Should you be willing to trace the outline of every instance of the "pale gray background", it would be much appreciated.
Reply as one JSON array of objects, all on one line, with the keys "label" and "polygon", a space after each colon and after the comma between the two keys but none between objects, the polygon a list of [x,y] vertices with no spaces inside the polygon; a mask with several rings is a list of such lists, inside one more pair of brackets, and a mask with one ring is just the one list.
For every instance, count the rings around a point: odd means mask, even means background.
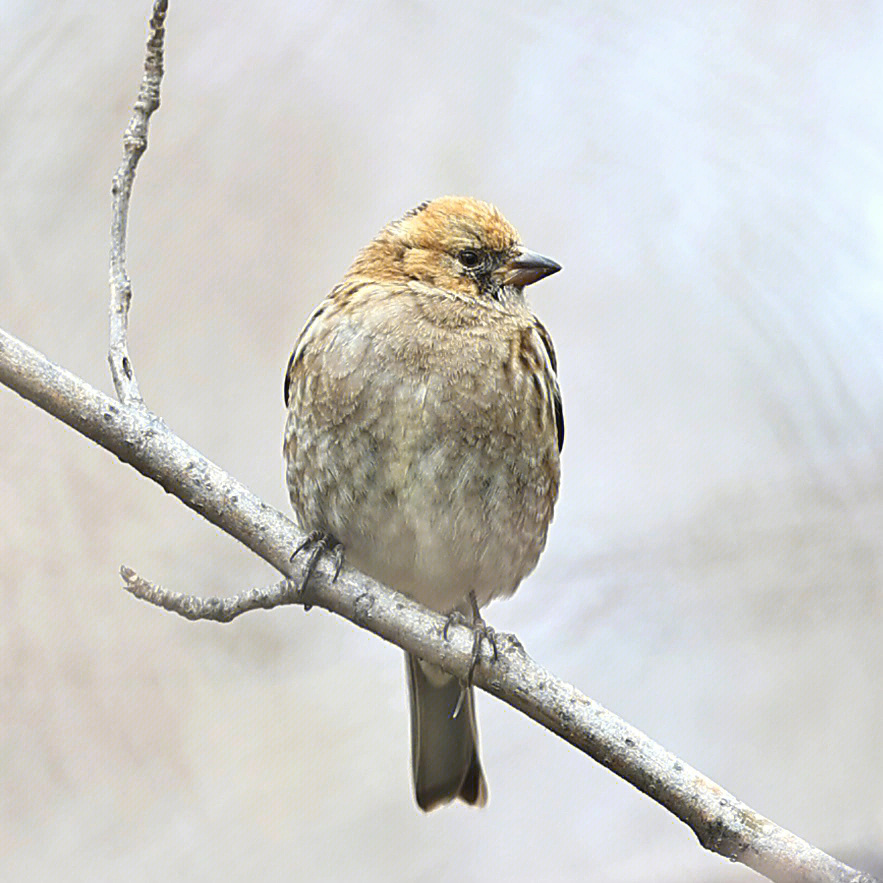
[{"label": "pale gray background", "polygon": [[[280,458],[283,368],[304,317],[378,227],[421,200],[450,192],[494,200],[533,247],[557,258],[566,269],[536,289],[533,302],[557,342],[568,429],[561,500],[544,560],[513,601],[489,608],[494,626],[516,631],[534,656],[785,826],[845,859],[883,870],[881,566],[883,546],[883,16],[878,3],[268,3],[173,2],[165,82],[131,212],[132,353],[147,400],[177,432],[278,507],[287,508]],[[120,591],[120,563],[175,589],[225,595],[275,579],[268,568],[133,471],[11,393],[0,389],[0,861],[6,879],[127,880],[439,880],[748,881],[755,876],[701,850],[690,832],[659,807],[520,715],[484,696],[479,701],[491,805],[419,815],[411,799],[401,653],[342,621],[293,608],[252,614],[228,626],[189,623],[136,602]],[[148,3],[0,2],[0,324],[105,390],[109,186],[141,69]]]}]

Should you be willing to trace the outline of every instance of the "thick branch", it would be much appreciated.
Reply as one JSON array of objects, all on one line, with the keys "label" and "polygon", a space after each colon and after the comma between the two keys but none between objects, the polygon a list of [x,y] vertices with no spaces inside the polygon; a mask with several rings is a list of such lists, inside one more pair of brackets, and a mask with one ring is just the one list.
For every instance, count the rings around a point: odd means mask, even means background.
[{"label": "thick branch", "polygon": [[140,407],[143,403],[128,351],[128,316],[132,293],[131,284],[126,269],[126,239],[128,208],[137,164],[146,149],[149,118],[159,105],[159,92],[163,71],[164,22],[167,9],[167,0],[156,0],[151,21],[144,68],[144,74],[131,118],[124,134],[124,157],[112,183],[112,208],[110,278],[111,295],[109,323],[110,342],[108,359],[115,388],[121,403]]},{"label": "thick branch", "polygon": [[[535,663],[512,635],[499,639],[499,659],[491,664],[486,650],[475,673],[475,684],[523,712],[634,785],[690,826],[707,849],[741,862],[776,881],[874,883],[873,878],[844,865],[760,815],[630,725]],[[291,576],[290,554],[304,538],[291,521],[185,443],[145,410],[120,405],[8,334],[0,330],[0,381],[118,456],[265,559],[286,576]],[[460,625],[451,629],[448,642],[441,638],[446,619],[345,565],[335,583],[330,562],[320,560],[308,587],[297,600],[322,607],[463,678],[471,660],[471,632]],[[279,591],[282,604],[293,600],[290,593]]]}]

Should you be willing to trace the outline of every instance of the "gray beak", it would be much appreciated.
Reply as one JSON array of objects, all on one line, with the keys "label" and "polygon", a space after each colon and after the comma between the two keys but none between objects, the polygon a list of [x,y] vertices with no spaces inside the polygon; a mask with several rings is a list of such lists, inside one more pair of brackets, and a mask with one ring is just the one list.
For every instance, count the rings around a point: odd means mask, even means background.
[{"label": "gray beak", "polygon": [[516,254],[503,268],[505,274],[503,278],[504,284],[518,287],[522,287],[533,283],[560,270],[561,266],[555,261],[536,253],[520,247]]}]

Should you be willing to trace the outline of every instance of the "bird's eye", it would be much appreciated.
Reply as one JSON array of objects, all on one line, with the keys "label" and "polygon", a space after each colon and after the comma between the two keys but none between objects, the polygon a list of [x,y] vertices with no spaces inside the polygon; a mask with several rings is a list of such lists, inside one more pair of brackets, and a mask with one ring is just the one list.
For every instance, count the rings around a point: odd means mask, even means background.
[{"label": "bird's eye", "polygon": [[477,251],[470,249],[465,249],[458,254],[458,259],[462,266],[468,269],[475,268],[480,262],[480,256]]}]

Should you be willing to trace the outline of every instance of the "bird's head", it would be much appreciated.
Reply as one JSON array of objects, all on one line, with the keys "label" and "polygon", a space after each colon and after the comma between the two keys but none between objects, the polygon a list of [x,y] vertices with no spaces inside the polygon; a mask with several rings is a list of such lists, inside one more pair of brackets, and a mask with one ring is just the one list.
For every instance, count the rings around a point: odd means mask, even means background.
[{"label": "bird's head", "polygon": [[558,263],[524,248],[516,231],[493,205],[471,198],[448,196],[424,203],[388,225],[356,258],[349,275],[366,277],[378,281],[401,282],[418,282],[464,296],[503,302],[507,296],[520,293],[523,287],[560,270]]}]

